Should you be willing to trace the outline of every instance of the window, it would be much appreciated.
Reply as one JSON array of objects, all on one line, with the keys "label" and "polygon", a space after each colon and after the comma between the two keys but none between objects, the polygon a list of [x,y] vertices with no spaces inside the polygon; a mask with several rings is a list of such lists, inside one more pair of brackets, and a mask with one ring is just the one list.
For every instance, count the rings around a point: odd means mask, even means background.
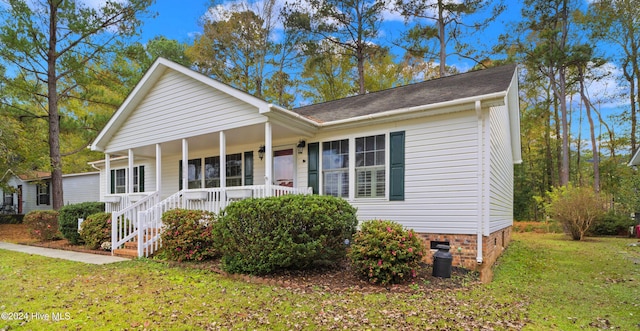
[{"label": "window", "polygon": [[[242,154],[240,153],[234,154],[226,155],[226,186],[242,186]],[[220,187],[220,159],[219,155],[218,156],[205,158],[205,187],[209,188],[212,187]]]},{"label": "window", "polygon": [[356,138],[355,143],[356,192],[356,198],[385,197],[385,135],[371,136]]},{"label": "window", "polygon": [[323,194],[339,197],[348,197],[349,185],[349,178],[348,174],[349,162],[349,143],[347,139],[346,139],[327,142],[323,142],[322,146],[323,184]]},{"label": "window", "polygon": [[201,188],[202,184],[201,185],[202,171],[202,163],[201,159],[192,159],[188,161],[188,188],[191,189]]},{"label": "window", "polygon": [[9,192],[4,192],[3,203],[3,205],[8,206],[13,206],[14,202],[13,193]]},{"label": "window", "polygon": [[115,180],[115,190],[111,193],[126,193],[126,169],[118,169],[116,170],[115,171],[115,176],[113,180]]},{"label": "window", "polygon": [[50,183],[48,182],[44,184],[38,184],[36,188],[37,190],[37,202],[36,200],[37,205],[50,205]]},{"label": "window", "polygon": [[[111,186],[111,194],[119,194],[126,193],[127,179],[127,167],[122,169],[111,170]],[[133,176],[133,192],[144,192],[144,166],[140,166],[134,167]]]}]

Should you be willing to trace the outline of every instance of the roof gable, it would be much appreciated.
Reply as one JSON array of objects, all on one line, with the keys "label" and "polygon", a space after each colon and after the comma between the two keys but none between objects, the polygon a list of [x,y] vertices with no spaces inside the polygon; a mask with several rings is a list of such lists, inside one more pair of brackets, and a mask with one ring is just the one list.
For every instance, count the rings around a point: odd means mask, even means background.
[{"label": "roof gable", "polygon": [[242,101],[256,108],[261,112],[265,112],[269,110],[270,105],[266,102],[247,93],[215,80],[190,69],[170,61],[163,58],[158,58],[145,74],[120,107],[112,117],[91,145],[92,150],[104,151],[109,142],[125,123],[131,114],[141,102],[144,102],[147,96],[161,79],[170,71],[178,73],[232,97]]},{"label": "roof gable", "polygon": [[511,83],[517,65],[506,65],[497,67],[455,75],[370,93],[293,109],[294,112],[319,122],[327,122],[336,121],[394,110],[441,103],[445,102],[507,91]]}]

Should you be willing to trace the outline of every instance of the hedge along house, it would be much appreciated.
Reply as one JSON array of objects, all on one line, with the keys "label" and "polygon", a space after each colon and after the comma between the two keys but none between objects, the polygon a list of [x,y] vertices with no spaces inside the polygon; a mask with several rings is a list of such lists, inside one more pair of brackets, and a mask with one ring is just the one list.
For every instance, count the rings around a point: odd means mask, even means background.
[{"label": "hedge along house", "polygon": [[136,241],[138,256],[147,255],[157,248],[160,213],[172,208],[194,208],[218,211],[234,199],[285,194],[327,194],[344,198],[357,208],[359,220],[387,219],[396,221],[423,234],[433,245],[444,241],[453,247],[454,264],[472,268],[483,262],[492,263],[509,241],[512,222],[513,188],[513,164],[520,162],[519,110],[516,66],[497,67],[289,110],[269,103],[164,59],[158,59],[152,66],[92,144],[92,149],[105,152],[105,159],[94,163],[101,171],[101,196],[114,214],[112,246],[116,249],[128,241]]}]

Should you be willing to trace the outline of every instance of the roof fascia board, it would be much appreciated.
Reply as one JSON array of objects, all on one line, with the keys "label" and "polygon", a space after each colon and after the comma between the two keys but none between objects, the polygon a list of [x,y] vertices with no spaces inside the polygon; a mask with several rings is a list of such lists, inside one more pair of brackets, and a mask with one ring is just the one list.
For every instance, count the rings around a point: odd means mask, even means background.
[{"label": "roof fascia board", "polygon": [[405,108],[351,118],[342,120],[338,120],[319,124],[322,129],[341,129],[366,125],[370,125],[388,121],[388,118],[392,117],[397,120],[411,119],[426,116],[432,116],[461,111],[475,109],[475,101],[481,101],[484,107],[499,106],[504,105],[506,93],[506,91],[478,96],[459,99],[438,103]]},{"label": "roof fascia board", "polygon": [[520,109],[518,93],[519,89],[518,82],[518,72],[517,66],[510,83],[505,98],[505,102],[508,108],[509,114],[511,141],[513,164],[520,164],[523,162],[522,157],[521,145],[520,114]]}]

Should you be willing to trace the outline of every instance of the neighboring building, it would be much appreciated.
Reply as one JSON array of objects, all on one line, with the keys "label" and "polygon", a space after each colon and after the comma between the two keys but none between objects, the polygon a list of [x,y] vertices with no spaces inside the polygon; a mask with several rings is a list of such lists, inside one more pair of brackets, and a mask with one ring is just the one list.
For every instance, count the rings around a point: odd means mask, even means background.
[{"label": "neighboring building", "polygon": [[[2,181],[6,180],[7,189],[0,188],[0,194],[2,194],[3,200],[1,211],[8,214],[26,214],[31,211],[36,210],[52,210],[51,187],[51,174],[47,172],[35,172],[30,175],[16,175],[9,169],[0,180]],[[83,202],[100,200],[100,194],[99,190],[100,176],[99,172],[87,172],[89,173],[68,174],[63,176],[64,205]]]},{"label": "neighboring building", "polygon": [[[92,149],[105,152],[105,160],[92,163],[101,170],[100,193],[117,219],[126,219],[146,229],[157,227],[161,211],[178,207],[220,210],[230,199],[274,195],[280,192],[324,194],[342,197],[357,207],[359,220],[387,219],[396,221],[423,234],[433,247],[442,241],[451,244],[455,264],[473,268],[484,261],[491,265],[509,242],[513,216],[513,164],[521,162],[517,73],[515,65],[492,68],[290,110],[269,103],[167,60],[158,58],[92,144]],[[135,237],[137,233],[127,233],[112,240],[114,249]],[[150,243],[138,243],[138,256],[149,254]]]}]

